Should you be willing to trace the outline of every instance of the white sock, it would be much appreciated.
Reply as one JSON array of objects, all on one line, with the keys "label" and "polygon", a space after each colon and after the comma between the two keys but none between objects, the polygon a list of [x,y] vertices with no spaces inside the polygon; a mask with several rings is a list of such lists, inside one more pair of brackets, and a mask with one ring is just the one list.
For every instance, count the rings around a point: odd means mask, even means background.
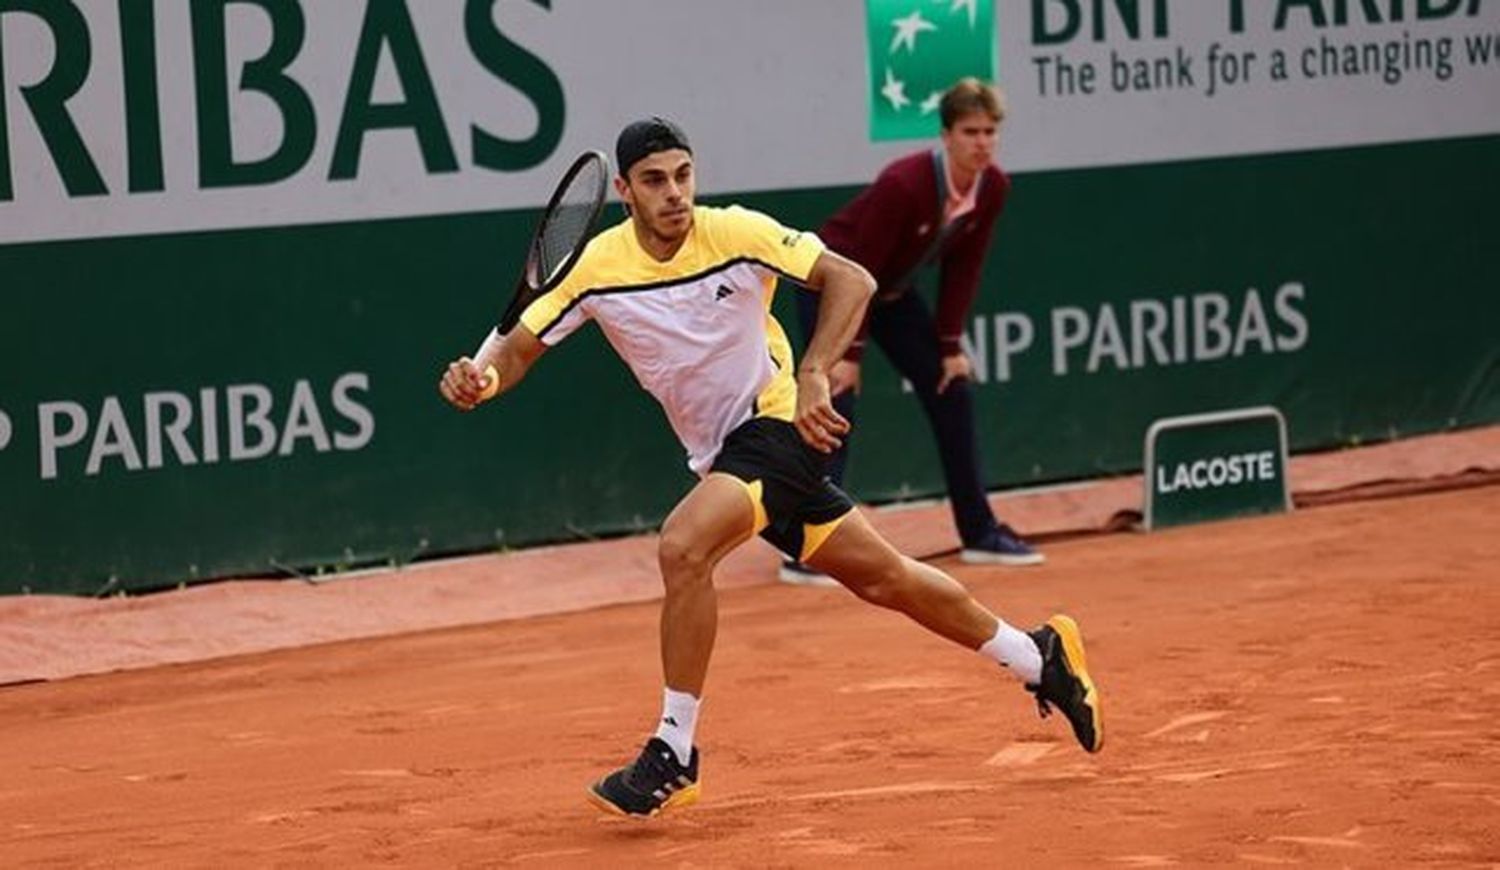
[{"label": "white sock", "polygon": [[1036,684],[1040,679],[1042,664],[1041,654],[1035,643],[1028,635],[998,619],[998,627],[995,636],[979,648],[979,652],[1007,668],[1025,684]]},{"label": "white sock", "polygon": [[690,694],[665,688],[662,717],[655,735],[670,746],[681,765],[686,766],[691,762],[695,726],[701,700]]}]

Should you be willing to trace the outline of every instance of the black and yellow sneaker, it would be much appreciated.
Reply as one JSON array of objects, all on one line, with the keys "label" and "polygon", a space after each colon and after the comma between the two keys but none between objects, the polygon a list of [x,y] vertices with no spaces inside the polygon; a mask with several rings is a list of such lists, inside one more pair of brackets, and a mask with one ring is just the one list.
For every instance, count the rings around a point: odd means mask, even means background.
[{"label": "black and yellow sneaker", "polygon": [[1039,683],[1025,686],[1036,697],[1040,714],[1045,718],[1054,707],[1060,709],[1070,723],[1076,737],[1085,750],[1094,754],[1103,747],[1102,705],[1098,691],[1088,672],[1081,634],[1074,620],[1064,615],[1055,615],[1037,630],[1028,633],[1042,654],[1043,664]]},{"label": "black and yellow sneaker", "polygon": [[603,811],[619,815],[649,817],[668,809],[689,805],[699,799],[698,769],[699,753],[695,746],[689,764],[684,767],[679,763],[673,750],[660,738],[652,737],[634,762],[609,774],[590,787],[588,793],[590,800]]}]

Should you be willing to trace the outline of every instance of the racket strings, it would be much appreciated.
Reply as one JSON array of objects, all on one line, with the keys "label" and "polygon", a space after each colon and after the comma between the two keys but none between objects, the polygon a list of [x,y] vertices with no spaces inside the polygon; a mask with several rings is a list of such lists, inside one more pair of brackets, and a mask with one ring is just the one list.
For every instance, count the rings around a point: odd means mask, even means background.
[{"label": "racket strings", "polygon": [[558,200],[538,238],[530,276],[533,286],[540,287],[550,282],[579,251],[591,228],[607,181],[607,170],[602,161],[590,161],[572,178]]}]

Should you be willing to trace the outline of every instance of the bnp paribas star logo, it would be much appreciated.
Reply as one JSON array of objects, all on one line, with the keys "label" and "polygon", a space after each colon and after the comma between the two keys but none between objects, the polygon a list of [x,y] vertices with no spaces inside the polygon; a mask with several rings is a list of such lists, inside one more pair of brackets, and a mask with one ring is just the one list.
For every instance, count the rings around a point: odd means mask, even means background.
[{"label": "bnp paribas star logo", "polygon": [[875,141],[934,137],[940,129],[938,105],[942,93],[962,76],[975,76],[988,81],[994,78],[994,47],[996,40],[993,0],[866,0],[871,139]]}]

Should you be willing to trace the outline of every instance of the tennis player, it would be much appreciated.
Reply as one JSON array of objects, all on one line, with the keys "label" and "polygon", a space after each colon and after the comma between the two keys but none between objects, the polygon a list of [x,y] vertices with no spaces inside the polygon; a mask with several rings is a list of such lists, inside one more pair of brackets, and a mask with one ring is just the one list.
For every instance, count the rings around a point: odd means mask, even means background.
[{"label": "tennis player", "polygon": [[[814,234],[786,228],[764,214],[738,207],[696,207],[693,151],[684,132],[673,122],[655,117],[627,125],[617,137],[615,186],[630,217],[594,238],[561,284],[531,303],[512,332],[486,341],[477,361],[463,356],[448,365],[439,385],[444,399],[463,411],[515,386],[543,353],[592,319],[646,390],[661,403],[699,481],[667,517],[660,534],[659,562],[665,588],[660,641],[665,687],[660,724],[634,762],[603,777],[588,789],[592,801],[607,812],[646,817],[699,799],[700,756],[693,740],[718,618],[712,571],[725,555],[757,533],[793,558],[826,572],[863,600],[904,613],[923,627],[1001,664],[1035,695],[1042,715],[1059,708],[1085,750],[1098,752],[1103,742],[1100,696],[1088,672],[1080,632],[1072,619],[1058,614],[1030,633],[1013,628],[977,602],[961,584],[937,569],[900,554],[877,533],[822,471],[825,455],[837,448],[850,427],[831,405],[828,374],[859,327],[875,285],[865,269],[826,248]],[[779,276],[821,292],[818,323],[800,366],[794,366],[789,343],[769,308]],[[499,375],[495,386],[482,373],[492,364]]]}]

